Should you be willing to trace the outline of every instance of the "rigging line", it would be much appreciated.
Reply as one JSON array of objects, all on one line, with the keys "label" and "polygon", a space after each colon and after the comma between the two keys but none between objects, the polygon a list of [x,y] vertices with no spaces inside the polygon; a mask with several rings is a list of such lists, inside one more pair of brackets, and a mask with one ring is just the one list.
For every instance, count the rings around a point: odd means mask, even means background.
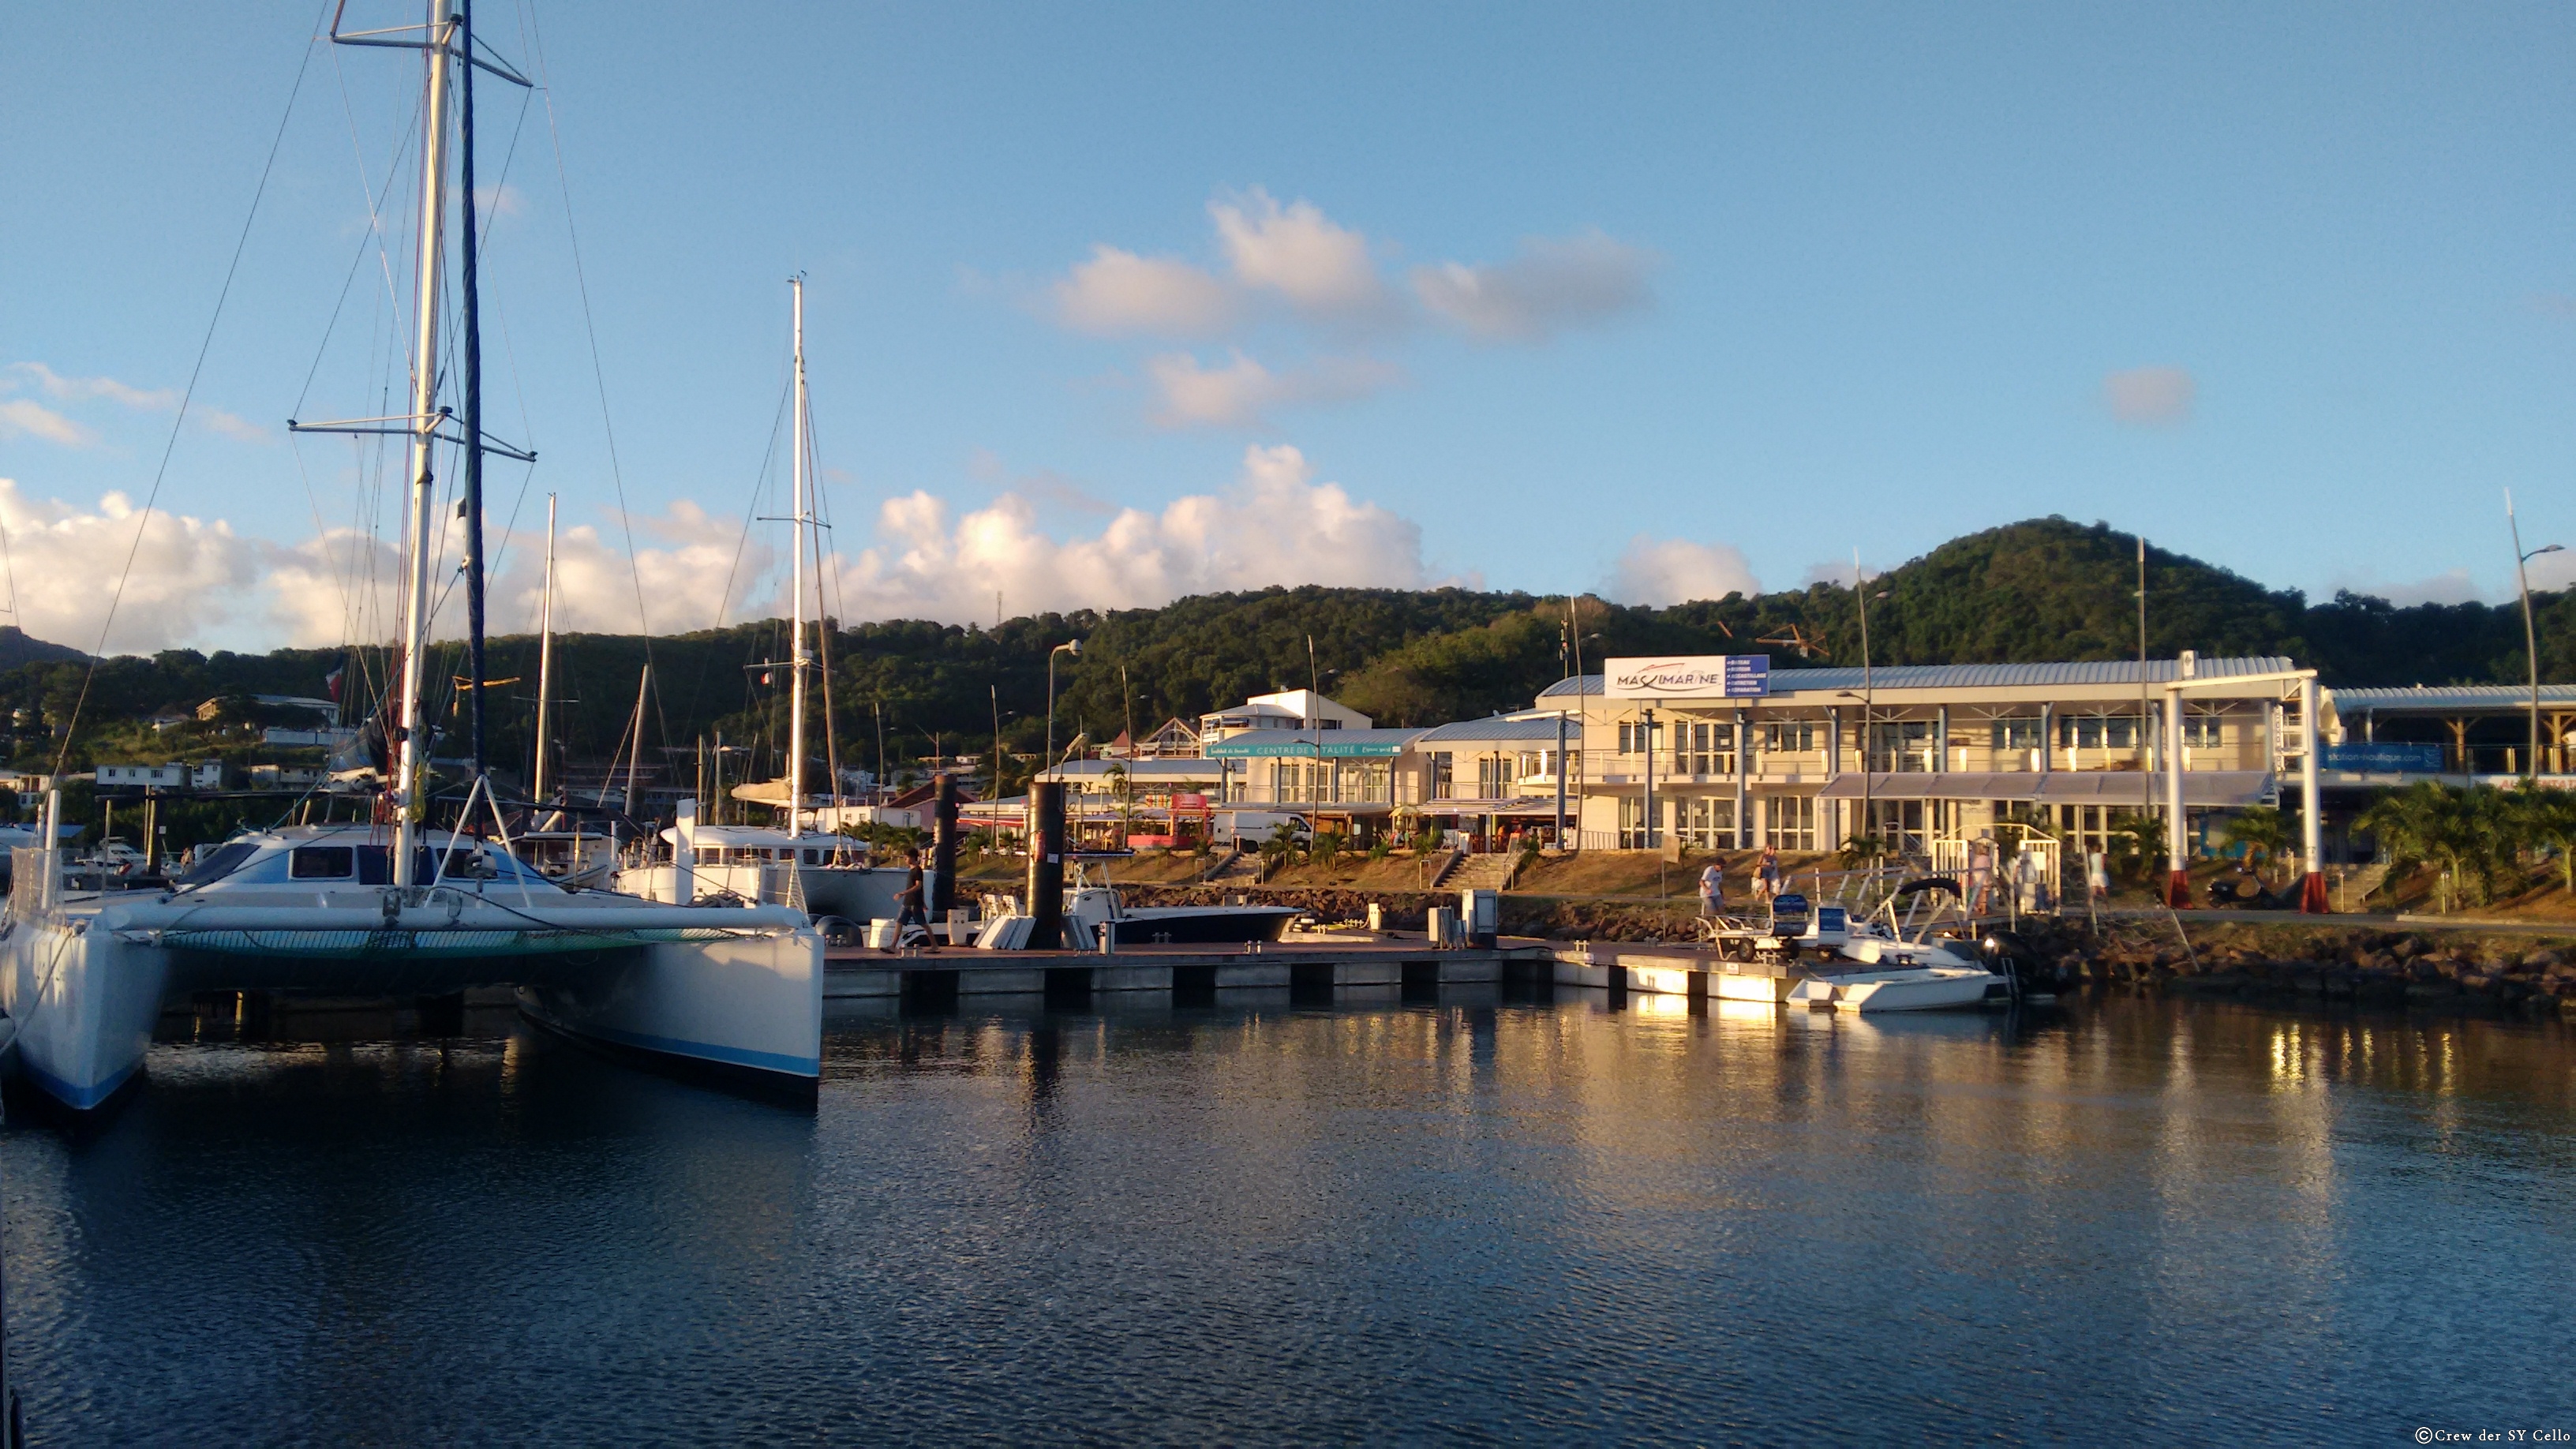
[{"label": "rigging line", "polygon": [[[352,265],[296,402],[294,413],[301,414],[354,280],[371,246],[377,253],[389,293],[393,287],[390,260],[382,240],[382,212],[400,172],[401,158],[409,152],[409,138],[398,144],[389,163],[387,180],[380,191],[370,187],[361,140],[335,46],[332,60],[340,87],[360,177],[362,198],[368,201],[368,227],[354,252]],[[415,93],[412,116],[416,118],[425,99]]]},{"label": "rigging line", "polygon": [[[749,533],[774,464],[781,424],[785,417],[794,382],[790,376],[782,378],[781,391],[763,459],[747,497],[744,519],[719,599],[718,608],[710,630],[720,631],[729,608],[732,591],[747,547]],[[703,699],[707,675],[712,663],[712,651],[700,653],[700,667],[689,696],[689,709],[693,712]]]},{"label": "rigging line", "polygon": [[[316,531],[315,542],[321,546],[326,563],[328,556],[328,535],[319,509],[318,496],[313,486],[300,446],[294,435],[289,434],[290,449],[298,466],[299,478],[307,495]],[[339,594],[344,622],[350,611],[350,596],[345,580],[334,574],[332,579]],[[5,538],[0,538],[0,549],[5,549]],[[343,644],[347,642],[345,626]]]},{"label": "rigging line", "polygon": [[[214,336],[284,138],[316,43],[309,38],[234,250],[151,485],[138,516],[134,536],[114,590],[51,773],[59,776],[66,762],[112,626],[148,526]],[[323,14],[317,14],[316,27],[322,23]]]},{"label": "rigging line", "polygon": [[[362,199],[371,195],[362,139],[337,46],[331,46],[332,62],[352,140],[353,152],[360,174]],[[382,231],[382,198],[370,203],[368,234],[361,239],[361,256],[368,241],[374,242],[387,292],[386,301],[399,308],[398,293]],[[394,181],[401,171],[401,159],[408,154],[412,135],[420,129],[415,123],[427,98],[415,90],[410,111],[388,163],[388,179],[382,196],[390,197]]]},{"label": "rigging line", "polygon": [[[595,325],[569,192],[568,170],[561,146],[559,122],[552,100],[550,73],[532,8],[525,11],[540,82],[547,100],[546,113],[576,279],[608,453],[613,484],[617,495],[621,526],[627,547],[641,636],[648,666],[652,660],[652,637],[631,513],[624,487]],[[669,738],[666,719],[663,723],[665,738]]]}]

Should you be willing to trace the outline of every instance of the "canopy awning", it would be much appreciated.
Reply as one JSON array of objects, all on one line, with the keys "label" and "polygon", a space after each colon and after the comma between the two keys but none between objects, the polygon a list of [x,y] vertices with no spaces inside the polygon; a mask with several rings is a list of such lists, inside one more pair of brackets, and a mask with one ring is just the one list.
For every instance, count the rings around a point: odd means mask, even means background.
[{"label": "canopy awning", "polygon": [[[2050,804],[2139,805],[2146,803],[2150,789],[2158,806],[2166,799],[2167,782],[2161,773],[2148,778],[2135,771],[2054,771],[2050,772],[1882,772],[1867,776],[1867,792],[1873,799],[1913,799],[2031,801]],[[2185,806],[2240,807],[2266,803],[2278,795],[2268,771],[2184,771],[2182,775]],[[1846,771],[1833,777],[1819,793],[1819,798],[1858,799],[1864,795],[1864,775]]]}]

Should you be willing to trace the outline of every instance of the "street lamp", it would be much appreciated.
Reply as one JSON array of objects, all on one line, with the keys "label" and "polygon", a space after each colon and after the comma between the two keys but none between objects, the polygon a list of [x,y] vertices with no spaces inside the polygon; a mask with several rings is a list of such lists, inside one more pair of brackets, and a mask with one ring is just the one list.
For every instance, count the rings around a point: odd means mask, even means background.
[{"label": "street lamp", "polygon": [[2535,777],[2539,770],[2540,754],[2540,708],[2536,637],[2526,567],[2529,560],[2540,555],[2564,551],[2563,546],[2554,543],[2527,551],[2522,551],[2509,488],[2504,492],[2509,528],[2517,555],[2517,578],[2525,627],[2530,696],[2529,737],[2530,756],[2525,769],[2526,778]]},{"label": "street lamp", "polygon": [[1080,642],[1077,638],[1055,646],[1050,652],[1048,660],[1048,702],[1046,736],[1046,753],[1041,769],[1055,768],[1053,745],[1053,719],[1056,689],[1055,656],[1061,654],[1079,658]]}]

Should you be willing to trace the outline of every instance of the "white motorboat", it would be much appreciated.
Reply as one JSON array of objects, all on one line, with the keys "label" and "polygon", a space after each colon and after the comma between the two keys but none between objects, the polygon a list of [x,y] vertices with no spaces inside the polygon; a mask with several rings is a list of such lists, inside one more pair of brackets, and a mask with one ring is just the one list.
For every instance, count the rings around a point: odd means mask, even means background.
[{"label": "white motorboat", "polygon": [[1814,968],[1788,992],[1788,1004],[1868,1013],[1957,1009],[1982,1006],[1991,992],[2002,987],[2004,979],[1978,965],[1904,964],[1901,958],[1878,964],[1855,962],[1829,962]]},{"label": "white motorboat", "polygon": [[719,909],[658,904],[601,892],[568,893],[497,846],[441,831],[420,834],[409,885],[398,885],[389,830],[340,824],[246,834],[208,852],[166,890],[67,892],[35,851],[20,850],[7,919],[0,923],[1,1002],[17,1026],[16,1065],[41,1090],[74,1110],[97,1108],[136,1073],[165,1002],[209,990],[285,990],[347,995],[433,994],[484,985],[515,985],[525,1013],[545,1024],[625,1048],[807,1081],[819,1076],[822,944],[800,914],[781,907]]},{"label": "white motorboat", "polygon": [[1812,968],[1787,996],[1789,1003],[1870,1013],[1954,1009],[1980,1006],[1995,994],[2009,994],[2009,980],[1993,972],[1956,939],[1940,933],[1947,916],[1937,897],[1945,887],[1955,898],[1956,886],[1936,878],[1902,885],[1869,919],[1848,925],[1829,956]]}]

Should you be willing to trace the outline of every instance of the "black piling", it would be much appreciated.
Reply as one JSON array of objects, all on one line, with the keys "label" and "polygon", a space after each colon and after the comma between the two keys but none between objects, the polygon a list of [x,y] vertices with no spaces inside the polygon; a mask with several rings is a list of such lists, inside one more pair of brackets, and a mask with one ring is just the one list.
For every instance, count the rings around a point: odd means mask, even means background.
[{"label": "black piling", "polygon": [[934,777],[932,849],[932,874],[928,907],[931,920],[944,922],[955,905],[954,883],[957,852],[957,798],[954,777],[943,771]]},{"label": "black piling", "polygon": [[1066,848],[1063,784],[1042,781],[1031,784],[1029,829],[1028,910],[1034,921],[1026,947],[1033,950],[1061,949],[1063,938],[1063,858]]}]

